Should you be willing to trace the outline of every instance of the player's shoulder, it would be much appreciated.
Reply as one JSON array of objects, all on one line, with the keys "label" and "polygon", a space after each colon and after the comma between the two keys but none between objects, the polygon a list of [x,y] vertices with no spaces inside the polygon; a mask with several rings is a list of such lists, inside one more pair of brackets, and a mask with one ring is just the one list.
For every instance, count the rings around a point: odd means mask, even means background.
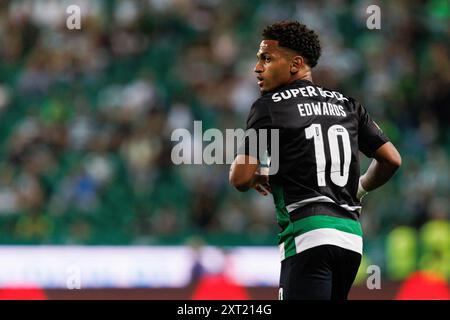
[{"label": "player's shoulder", "polygon": [[264,94],[253,102],[250,112],[250,116],[257,117],[265,116],[270,115],[270,110],[272,105],[271,101],[272,102],[269,94]]},{"label": "player's shoulder", "polygon": [[358,100],[354,97],[345,93],[344,91],[338,88],[331,88],[317,84],[313,85],[321,89],[325,96],[333,96],[337,98],[342,102],[345,102],[351,105],[357,106],[355,105],[359,104]]},{"label": "player's shoulder", "polygon": [[252,127],[255,123],[264,119],[271,119],[268,103],[264,96],[261,96],[261,97],[254,101],[250,109],[250,111],[247,118],[247,127]]},{"label": "player's shoulder", "polygon": [[258,108],[258,107],[262,108],[266,108],[270,107],[271,103],[273,102],[271,97],[271,93],[267,93],[262,95],[252,103],[252,108]]},{"label": "player's shoulder", "polygon": [[[347,94],[339,89],[334,89],[318,85],[316,85],[316,86],[321,88],[325,95],[331,95],[335,96],[338,100],[339,104],[347,105],[346,106],[346,108],[350,109],[350,110],[355,112],[356,114],[360,112],[362,105],[358,99],[353,96]],[[331,92],[331,94],[328,93]]]},{"label": "player's shoulder", "polygon": [[347,100],[348,98],[348,103],[347,103],[350,107],[351,108],[355,111],[355,113],[359,115],[363,108],[363,106],[361,102],[356,98],[352,96],[346,96]]}]

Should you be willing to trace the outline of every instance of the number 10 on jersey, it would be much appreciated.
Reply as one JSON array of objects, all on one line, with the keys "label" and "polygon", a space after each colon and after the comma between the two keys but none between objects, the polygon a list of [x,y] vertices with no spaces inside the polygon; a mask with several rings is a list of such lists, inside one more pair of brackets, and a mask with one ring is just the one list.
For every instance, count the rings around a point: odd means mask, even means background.
[{"label": "number 10 on jersey", "polygon": [[[351,160],[351,149],[348,131],[342,125],[334,125],[329,128],[327,133],[328,137],[328,141],[331,159],[330,179],[335,184],[342,187],[346,185],[348,180],[349,168]],[[314,139],[315,154],[317,170],[317,178],[318,186],[326,186],[325,174],[326,160],[324,142],[322,132],[322,128],[320,124],[312,124],[305,129],[306,139]],[[343,160],[344,162],[343,169],[341,172],[341,158],[338,137],[341,136],[343,148]]]}]

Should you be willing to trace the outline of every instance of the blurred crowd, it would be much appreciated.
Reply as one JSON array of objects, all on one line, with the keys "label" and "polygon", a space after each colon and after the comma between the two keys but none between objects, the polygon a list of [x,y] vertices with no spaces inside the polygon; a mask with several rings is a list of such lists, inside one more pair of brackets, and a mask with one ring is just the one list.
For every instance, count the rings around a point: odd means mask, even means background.
[{"label": "blurred crowd", "polygon": [[[316,83],[343,92],[360,100],[403,155],[403,167],[389,184],[365,198],[362,221],[369,247],[396,226],[404,225],[419,229],[430,220],[448,220],[450,208],[450,113],[450,6],[447,0],[419,1],[393,1],[381,3],[381,30],[370,30],[366,27],[367,7],[377,1],[264,1],[178,0],[115,1],[11,0],[0,3],[0,243],[101,244],[174,244],[198,233],[213,243],[236,244],[275,244],[277,231],[272,201],[253,192],[242,194],[228,186],[228,165],[174,165],[171,160],[171,132],[180,127],[193,132],[193,120],[203,120],[203,128],[243,128],[251,103],[259,96],[253,70],[262,29],[275,20],[296,19],[314,29],[320,36],[323,54],[313,74]],[[81,30],[68,30],[66,7],[75,3],[81,8]]]}]

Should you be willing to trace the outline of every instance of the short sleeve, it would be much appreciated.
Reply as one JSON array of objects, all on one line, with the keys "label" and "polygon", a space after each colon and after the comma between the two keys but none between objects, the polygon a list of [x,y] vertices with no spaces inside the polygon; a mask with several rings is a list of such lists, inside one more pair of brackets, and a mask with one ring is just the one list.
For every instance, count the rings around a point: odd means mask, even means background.
[{"label": "short sleeve", "polygon": [[249,114],[247,120],[247,125],[246,130],[251,129],[259,130],[257,129],[267,128],[271,127],[272,123],[270,114],[269,109],[266,103],[262,102],[261,100],[257,100],[252,106]]},{"label": "short sleeve", "polygon": [[368,157],[373,157],[376,150],[384,144],[389,141],[388,137],[384,134],[377,124],[373,121],[367,111],[363,106],[358,103],[357,106],[358,110],[359,122],[359,132],[358,136],[359,146],[359,150],[364,153]]},{"label": "short sleeve", "polygon": [[[269,108],[266,103],[262,102],[261,100],[257,100],[252,106],[247,119],[246,132],[244,140],[239,146],[237,154],[243,154],[250,155],[258,159],[260,163],[264,162],[267,154],[270,154],[270,143],[271,139],[270,134],[270,130],[272,127],[272,120]],[[267,147],[263,150],[259,150],[261,145]]]}]

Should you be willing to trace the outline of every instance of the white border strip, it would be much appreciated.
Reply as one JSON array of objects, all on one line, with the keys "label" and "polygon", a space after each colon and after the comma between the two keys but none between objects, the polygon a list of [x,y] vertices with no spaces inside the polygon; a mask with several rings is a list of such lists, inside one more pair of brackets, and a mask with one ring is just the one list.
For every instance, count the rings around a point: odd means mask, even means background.
[{"label": "white border strip", "polygon": [[[286,208],[289,213],[295,210],[308,204],[316,202],[333,203],[337,204],[337,203],[330,198],[326,196],[317,196],[319,197],[315,197],[302,200],[288,205]],[[345,209],[352,211],[360,211],[362,207],[360,206],[350,206],[346,204],[338,204],[340,206]]]},{"label": "white border strip", "polygon": [[295,237],[296,252],[299,253],[306,250],[317,246],[329,244],[334,245],[362,254],[363,246],[362,237],[360,236],[345,232],[336,229],[330,228],[320,228],[305,233]]}]

